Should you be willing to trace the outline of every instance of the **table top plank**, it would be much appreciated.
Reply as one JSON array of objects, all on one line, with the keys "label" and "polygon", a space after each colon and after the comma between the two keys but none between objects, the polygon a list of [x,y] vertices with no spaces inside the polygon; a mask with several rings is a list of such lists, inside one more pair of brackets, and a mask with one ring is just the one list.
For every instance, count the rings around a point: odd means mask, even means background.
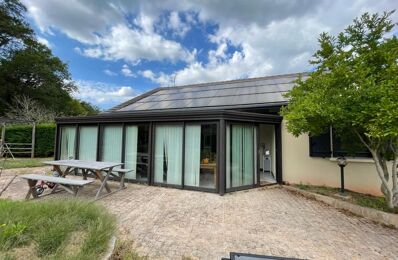
[{"label": "table top plank", "polygon": [[82,169],[101,170],[106,170],[106,169],[118,166],[123,165],[123,163],[105,162],[99,161],[95,161],[75,160],[57,160],[53,161],[45,161],[42,163],[49,165],[64,166]]},{"label": "table top plank", "polygon": [[41,180],[43,181],[66,185],[83,186],[91,183],[95,181],[93,180],[84,180],[70,179],[59,177],[50,176],[35,174],[24,174],[26,175],[21,175],[21,178],[27,179],[40,181]]}]

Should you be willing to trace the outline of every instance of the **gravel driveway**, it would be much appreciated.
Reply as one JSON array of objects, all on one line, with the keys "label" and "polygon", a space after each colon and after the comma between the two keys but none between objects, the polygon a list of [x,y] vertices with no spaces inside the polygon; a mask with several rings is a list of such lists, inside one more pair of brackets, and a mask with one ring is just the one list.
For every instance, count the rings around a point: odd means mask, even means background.
[{"label": "gravel driveway", "polygon": [[[217,259],[228,256],[229,252],[246,252],[269,255],[313,259],[398,259],[398,230],[385,227],[355,216],[344,213],[316,201],[310,200],[279,187],[254,189],[220,196],[215,194],[141,185],[128,184],[128,188],[105,198],[99,201],[117,216],[120,231],[134,240],[137,251],[142,255],[146,255],[153,259],[180,259],[189,257],[193,259]],[[15,199],[23,199],[28,185],[18,177],[3,196]],[[82,190],[81,197],[92,196],[94,189],[88,187]],[[7,176],[7,172],[0,180],[0,187]],[[65,196],[65,194],[59,193],[50,196]]]}]

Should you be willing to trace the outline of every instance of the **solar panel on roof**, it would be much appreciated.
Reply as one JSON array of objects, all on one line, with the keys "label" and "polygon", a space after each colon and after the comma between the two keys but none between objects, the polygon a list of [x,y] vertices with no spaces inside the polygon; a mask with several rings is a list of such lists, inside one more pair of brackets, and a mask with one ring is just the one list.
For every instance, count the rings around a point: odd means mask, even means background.
[{"label": "solar panel on roof", "polygon": [[293,81],[299,76],[295,75],[288,75],[286,76],[272,77],[247,80],[218,83],[211,84],[195,85],[180,87],[173,87],[161,89],[154,93],[121,108],[117,111],[132,111],[179,108],[214,107],[220,106],[243,105],[282,102],[287,100],[281,95],[290,90],[295,84]]}]

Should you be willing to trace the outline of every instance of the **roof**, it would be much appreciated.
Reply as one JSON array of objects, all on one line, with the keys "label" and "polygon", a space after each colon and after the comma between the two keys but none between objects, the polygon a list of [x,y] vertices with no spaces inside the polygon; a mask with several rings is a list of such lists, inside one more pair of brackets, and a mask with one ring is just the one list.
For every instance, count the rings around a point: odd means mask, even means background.
[{"label": "roof", "polygon": [[287,104],[287,99],[282,95],[294,87],[294,81],[300,77],[305,78],[309,75],[306,73],[296,73],[294,74],[289,74],[246,79],[217,82],[171,87],[166,87],[156,88],[119,105],[106,112],[123,112],[167,110],[194,109],[202,108],[211,109],[223,109],[245,107],[250,107],[269,106]]}]

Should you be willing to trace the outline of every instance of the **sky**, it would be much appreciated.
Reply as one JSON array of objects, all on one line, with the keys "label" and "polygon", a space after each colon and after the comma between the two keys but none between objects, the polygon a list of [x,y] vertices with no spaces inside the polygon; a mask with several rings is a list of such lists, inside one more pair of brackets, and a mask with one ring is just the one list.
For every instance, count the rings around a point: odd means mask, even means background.
[{"label": "sky", "polygon": [[[109,1],[97,0],[22,0],[28,9],[27,18],[37,34],[38,40],[46,45],[67,64],[79,91],[73,94],[76,98],[93,103],[102,109],[107,109],[156,87],[219,81],[310,71],[309,60],[318,47],[317,38],[322,31],[335,35],[340,32],[356,18],[365,12],[377,12],[390,11],[397,7],[395,0],[253,0],[249,1],[223,0],[204,1],[168,0],[151,1],[115,0]],[[393,13],[393,20],[397,21],[397,13]]]}]

